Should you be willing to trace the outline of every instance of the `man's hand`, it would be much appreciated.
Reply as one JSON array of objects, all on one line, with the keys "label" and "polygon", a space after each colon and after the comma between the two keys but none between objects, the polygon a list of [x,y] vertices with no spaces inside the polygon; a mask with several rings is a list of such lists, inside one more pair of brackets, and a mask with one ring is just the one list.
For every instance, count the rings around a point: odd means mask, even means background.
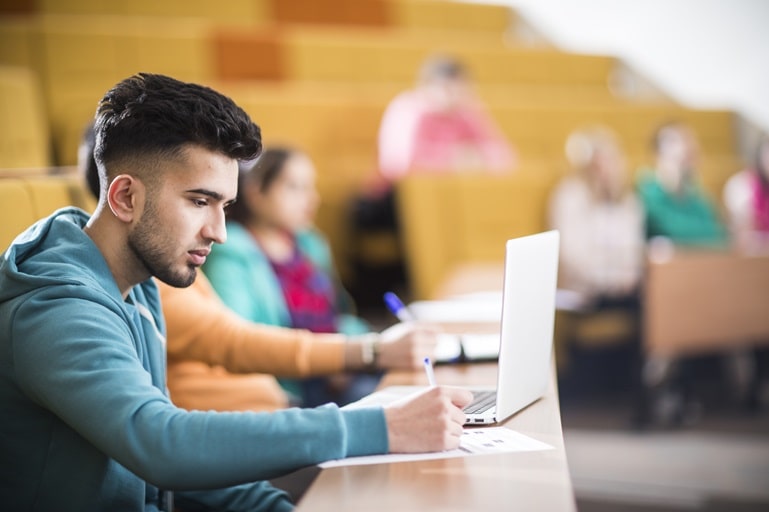
[{"label": "man's hand", "polygon": [[443,451],[458,448],[462,434],[465,415],[462,409],[472,401],[473,397],[470,391],[459,388],[437,386],[430,388],[416,395],[410,396],[388,405],[384,409],[388,431],[389,451],[393,453],[413,453]]},{"label": "man's hand", "polygon": [[384,369],[417,369],[421,368],[425,357],[434,358],[437,341],[437,328],[430,326],[407,323],[399,323],[381,332],[378,350],[377,367]]}]

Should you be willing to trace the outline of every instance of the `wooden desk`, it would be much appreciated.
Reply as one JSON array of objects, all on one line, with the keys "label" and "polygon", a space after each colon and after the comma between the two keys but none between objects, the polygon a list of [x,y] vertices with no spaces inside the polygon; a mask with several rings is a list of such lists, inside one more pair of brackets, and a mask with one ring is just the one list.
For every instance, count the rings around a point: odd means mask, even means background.
[{"label": "wooden desk", "polygon": [[[297,507],[297,511],[373,511],[404,512],[415,511],[507,511],[511,509],[553,511],[573,511],[576,506],[564,448],[557,390],[554,373],[546,396],[509,419],[504,426],[553,446],[553,450],[492,455],[481,455],[459,458],[364,466],[335,467],[322,470]],[[469,385],[494,385],[496,378],[496,364],[475,364],[456,366],[438,366],[435,370],[437,380],[444,384]],[[381,385],[412,384],[426,385],[424,372],[400,372],[388,374]]]},{"label": "wooden desk", "polygon": [[743,255],[730,252],[689,251],[677,250],[662,256],[651,257],[648,265],[645,290],[644,309],[645,348],[649,357],[672,359],[676,357],[720,352],[769,343],[769,254]]},{"label": "wooden desk", "polygon": [[[552,446],[553,450],[476,456],[364,466],[335,467],[322,470],[300,501],[297,510],[310,512],[371,511],[403,512],[418,511],[507,511],[513,509],[540,511],[574,511],[576,506],[564,448],[555,367],[553,363],[550,384],[545,396],[505,421],[504,426]],[[502,267],[496,264],[460,267],[440,288],[440,296],[502,289]],[[495,386],[498,366],[494,363],[437,366],[435,370],[436,380],[445,385],[479,386]],[[424,371],[411,372],[391,372],[382,380],[381,387],[393,385],[427,385]]]},{"label": "wooden desk", "polygon": [[[664,393],[666,383],[676,375],[675,369],[682,359],[692,356],[750,350],[760,345],[769,346],[769,253],[748,255],[731,252],[673,249],[663,247],[651,251],[647,269],[644,291],[643,323],[644,339],[644,367],[641,376],[645,395],[638,414],[642,421],[653,421],[653,403],[658,400],[657,394]],[[757,399],[761,389],[761,374],[754,368],[749,374],[747,389],[748,403]]]}]

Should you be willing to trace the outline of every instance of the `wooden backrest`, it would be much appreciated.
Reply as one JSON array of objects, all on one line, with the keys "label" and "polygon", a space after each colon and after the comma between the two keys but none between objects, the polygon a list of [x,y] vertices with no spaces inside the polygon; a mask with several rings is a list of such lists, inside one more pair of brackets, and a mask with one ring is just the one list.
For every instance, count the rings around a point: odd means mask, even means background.
[{"label": "wooden backrest", "polygon": [[269,15],[269,0],[228,0],[224,2],[212,2],[208,0],[166,0],[159,2],[152,0],[68,0],[64,2],[59,0],[35,0],[35,11],[41,13],[91,15],[109,15],[155,17],[174,20],[180,17],[203,19],[226,24],[248,24],[265,21]]},{"label": "wooden backrest", "polygon": [[41,218],[51,214],[56,210],[64,207],[73,205],[71,178],[53,177],[32,177],[24,179],[25,184],[29,191],[29,195],[37,218]]},{"label": "wooden backrest", "polygon": [[34,222],[37,218],[28,188],[22,179],[5,178],[0,180],[0,220],[0,251],[4,251],[17,235]]},{"label": "wooden backrest", "polygon": [[421,1],[405,0],[391,0],[391,19],[395,25],[415,29],[444,29],[487,32],[498,35],[504,34],[510,27],[513,20],[514,14],[508,6],[489,3],[475,2],[447,2],[443,0],[425,0]]},{"label": "wooden backrest", "polygon": [[645,349],[650,355],[668,357],[728,350],[759,343],[769,344],[769,253],[755,256],[741,255],[730,252],[679,251],[664,256],[650,259],[645,283],[644,316]]},{"label": "wooden backrest", "polygon": [[73,172],[63,175],[47,175],[48,168],[18,170],[0,179],[0,217],[3,221],[0,225],[0,250],[4,250],[17,235],[33,223],[60,208],[72,205],[80,207],[89,212],[93,211],[96,202],[87,191],[79,175]]},{"label": "wooden backrest", "polygon": [[[276,29],[272,27],[241,29],[222,28],[214,31],[211,41],[215,55],[237,55],[241,58],[228,58],[227,65],[219,68],[219,79],[259,79],[372,83],[395,82],[408,86],[414,83],[419,69],[426,58],[437,52],[452,54],[465,63],[476,83],[528,84],[535,85],[566,84],[579,87],[589,85],[606,89],[610,76],[618,61],[612,56],[575,54],[551,49],[525,49],[506,46],[498,33],[495,38],[484,34],[461,34],[449,30],[425,33],[400,29],[377,29],[289,26]],[[270,66],[263,66],[253,62],[255,50],[267,51]]]},{"label": "wooden backrest", "polygon": [[50,165],[49,137],[44,102],[36,75],[31,71],[22,67],[0,66],[0,167],[34,167]]},{"label": "wooden backrest", "polygon": [[504,260],[505,240],[545,230],[545,203],[552,184],[547,179],[539,179],[519,173],[503,176],[496,176],[479,173],[435,175],[418,174],[407,177],[397,187],[398,208],[403,234],[404,253],[415,299],[429,299],[435,296],[439,285],[456,265],[471,262],[498,262]]}]

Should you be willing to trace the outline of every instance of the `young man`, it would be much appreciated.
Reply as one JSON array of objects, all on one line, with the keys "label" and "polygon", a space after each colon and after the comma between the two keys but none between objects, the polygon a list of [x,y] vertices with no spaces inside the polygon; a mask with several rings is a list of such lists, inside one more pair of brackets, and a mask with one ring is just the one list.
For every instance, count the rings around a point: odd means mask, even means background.
[{"label": "young man", "polygon": [[273,413],[186,412],[173,406],[165,392],[164,324],[154,277],[174,287],[190,286],[213,244],[225,241],[224,209],[236,196],[237,160],[256,157],[261,147],[259,128],[231,100],[207,88],[158,75],[140,74],[118,83],[99,103],[96,118],[96,156],[103,194],[92,217],[75,208],[61,210],[35,224],[15,240],[0,260],[0,441],[0,503],[10,510],[171,510],[170,491],[176,491],[176,503],[185,509],[286,510],[293,508],[285,494],[260,481],[331,458],[375,453],[444,450],[458,446],[468,392],[436,387],[391,407],[343,411],[332,405],[307,410],[291,409]]}]

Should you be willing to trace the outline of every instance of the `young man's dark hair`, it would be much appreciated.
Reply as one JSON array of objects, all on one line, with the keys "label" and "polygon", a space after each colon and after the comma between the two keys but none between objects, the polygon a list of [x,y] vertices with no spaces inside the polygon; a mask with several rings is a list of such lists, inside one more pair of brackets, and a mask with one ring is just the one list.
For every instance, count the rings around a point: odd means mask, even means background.
[{"label": "young man's dark hair", "polygon": [[[252,122],[247,114],[230,99],[209,88],[196,84],[182,82],[166,76],[141,73],[123,81],[107,92],[99,104],[96,113],[94,159],[100,171],[100,178],[113,177],[111,169],[128,161],[146,166],[159,158],[178,157],[184,146],[195,145],[211,151],[221,153],[235,160],[254,159],[261,152],[261,135],[259,127]],[[148,175],[140,171],[142,178],[151,179]]]}]

